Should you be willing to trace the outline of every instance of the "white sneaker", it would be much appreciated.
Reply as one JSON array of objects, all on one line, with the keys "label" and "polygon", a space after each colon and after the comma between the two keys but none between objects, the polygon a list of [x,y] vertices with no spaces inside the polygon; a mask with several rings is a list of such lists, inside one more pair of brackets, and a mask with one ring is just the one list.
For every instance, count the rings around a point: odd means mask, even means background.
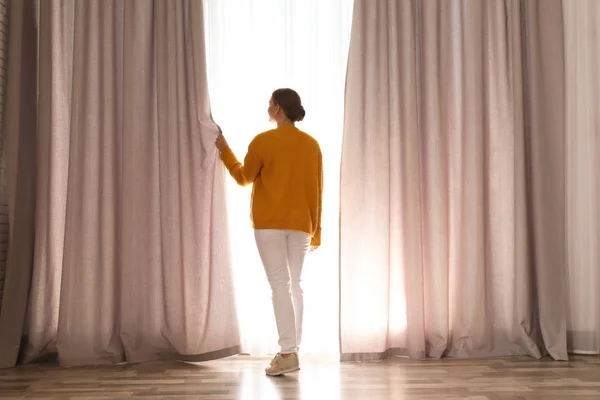
[{"label": "white sneaker", "polygon": [[298,357],[296,353],[292,353],[289,357],[284,357],[280,354],[276,355],[271,362],[270,366],[265,369],[266,374],[270,376],[275,376],[282,375],[286,373],[294,372],[299,370],[299,361]]}]

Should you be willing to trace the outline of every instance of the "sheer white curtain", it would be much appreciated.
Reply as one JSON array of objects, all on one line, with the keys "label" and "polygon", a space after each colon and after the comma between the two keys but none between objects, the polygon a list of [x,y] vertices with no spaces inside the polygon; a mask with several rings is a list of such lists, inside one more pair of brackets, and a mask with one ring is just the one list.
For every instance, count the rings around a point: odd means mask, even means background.
[{"label": "sheer white curtain", "polygon": [[[272,127],[267,116],[268,101],[273,90],[282,87],[291,87],[299,92],[307,113],[305,120],[297,126],[319,139],[324,155],[325,181],[322,248],[308,257],[303,274],[305,301],[304,337],[300,353],[337,354],[339,349],[338,338],[338,229],[339,207],[339,169],[343,124],[344,87],[353,0],[347,0],[205,0],[205,20],[209,90],[213,117],[221,127],[238,158],[242,159],[252,138],[257,134]],[[249,218],[249,188],[240,188],[230,178],[228,188],[235,286],[243,351],[255,355],[277,352],[277,339],[269,288],[256,248]]]},{"label": "sheer white curtain", "polygon": [[566,112],[567,124],[567,166],[566,181],[569,299],[569,318],[568,322],[569,342],[569,350],[574,352],[599,354],[600,350],[600,269],[598,265],[600,261],[600,135],[600,40],[597,32],[600,25],[600,3],[596,0],[565,0],[563,4],[565,23]]}]

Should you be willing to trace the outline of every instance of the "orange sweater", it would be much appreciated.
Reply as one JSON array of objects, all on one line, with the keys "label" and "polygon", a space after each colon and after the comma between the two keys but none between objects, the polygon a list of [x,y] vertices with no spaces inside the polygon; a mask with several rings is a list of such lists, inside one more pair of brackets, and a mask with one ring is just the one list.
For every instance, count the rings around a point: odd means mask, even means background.
[{"label": "orange sweater", "polygon": [[302,231],[312,236],[311,246],[319,246],[321,242],[321,216],[323,183],[322,154],[318,142],[312,137],[293,126],[284,126],[257,135],[249,146],[243,166],[238,160],[230,148],[221,152],[221,158],[231,175],[239,185],[245,186],[253,183],[252,193],[251,218],[254,229],[281,229]]}]

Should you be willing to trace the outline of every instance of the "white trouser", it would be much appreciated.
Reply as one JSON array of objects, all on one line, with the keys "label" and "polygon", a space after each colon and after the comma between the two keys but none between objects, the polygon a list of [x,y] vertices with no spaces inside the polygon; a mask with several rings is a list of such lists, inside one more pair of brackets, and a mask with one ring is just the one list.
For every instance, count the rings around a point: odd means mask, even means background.
[{"label": "white trouser", "polygon": [[264,266],[267,277],[272,290],[272,300],[279,337],[279,344],[281,348],[281,353],[286,354],[297,352],[301,340],[303,311],[303,292],[301,288],[301,273],[304,260],[309,248],[311,239],[310,235],[302,232],[290,230],[255,230],[255,237],[259,253]]}]

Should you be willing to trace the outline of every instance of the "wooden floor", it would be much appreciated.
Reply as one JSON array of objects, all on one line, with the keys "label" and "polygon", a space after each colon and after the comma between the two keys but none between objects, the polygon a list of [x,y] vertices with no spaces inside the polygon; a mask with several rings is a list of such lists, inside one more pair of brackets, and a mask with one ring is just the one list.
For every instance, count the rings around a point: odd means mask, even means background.
[{"label": "wooden floor", "polygon": [[106,367],[60,368],[53,364],[23,366],[9,370],[0,370],[0,398],[63,399],[138,398],[159,399],[261,399],[325,399],[329,400],[348,399],[402,399],[543,400],[600,399],[600,358],[593,356],[574,356],[570,362],[557,362],[550,359],[538,360],[524,357],[478,360],[454,360],[448,359],[419,361],[396,358],[377,363],[339,363],[331,359],[302,358],[302,371],[278,378],[269,378],[264,375],[265,359],[239,357],[199,364],[190,364],[171,362]]}]

